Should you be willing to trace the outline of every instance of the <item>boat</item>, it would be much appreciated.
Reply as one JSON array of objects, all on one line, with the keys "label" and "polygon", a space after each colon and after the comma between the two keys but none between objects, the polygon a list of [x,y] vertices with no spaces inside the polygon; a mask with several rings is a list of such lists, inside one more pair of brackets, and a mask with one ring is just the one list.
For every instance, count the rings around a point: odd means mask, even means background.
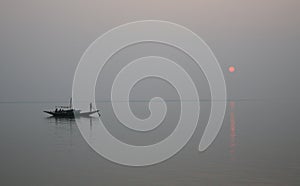
[{"label": "boat", "polygon": [[92,103],[90,103],[90,110],[85,112],[81,112],[81,110],[79,110],[72,108],[72,97],[70,100],[70,105],[68,106],[57,106],[56,105],[55,110],[51,111],[42,111],[52,116],[53,117],[67,118],[84,117],[90,117],[91,115],[96,113],[100,116],[99,110],[93,110]]}]

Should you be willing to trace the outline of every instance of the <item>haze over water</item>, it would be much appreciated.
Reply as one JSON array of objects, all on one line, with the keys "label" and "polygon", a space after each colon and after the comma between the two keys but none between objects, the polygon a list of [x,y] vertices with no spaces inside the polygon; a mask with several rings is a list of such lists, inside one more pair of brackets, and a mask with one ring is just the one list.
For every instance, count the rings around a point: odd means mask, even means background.
[{"label": "haze over water", "polygon": [[[300,138],[299,132],[300,90],[299,82],[300,58],[300,32],[299,15],[300,3],[296,0],[254,0],[250,1],[230,0],[225,1],[219,0],[180,1],[176,0],[130,0],[46,1],[30,1],[2,0],[0,4],[0,167],[0,185],[37,185],[41,186],[92,185],[245,185],[300,185],[300,152],[299,148]],[[210,93],[207,80],[202,71],[196,67],[192,60],[178,49],[158,43],[145,42],[127,47],[120,51],[110,59],[98,78],[96,89],[97,106],[107,129],[118,139],[132,145],[146,145],[159,142],[170,135],[176,126],[180,112],[179,98],[175,88],[165,81],[157,78],[148,78],[137,83],[130,94],[130,105],[133,112],[139,118],[149,117],[148,102],[151,98],[159,96],[166,100],[168,111],[164,122],[155,130],[146,133],[134,132],[123,126],[114,115],[110,100],[112,82],[119,71],[131,61],[144,56],[160,56],[173,60],[184,68],[193,80],[199,93],[201,110],[197,129],[188,144],[175,156],[159,164],[145,167],[127,167],[110,162],[93,151],[82,137],[74,120],[49,118],[41,111],[51,109],[58,105],[67,105],[72,92],[72,83],[76,67],[82,55],[91,42],[110,29],[125,23],[145,19],[165,20],[183,25],[197,34],[209,45],[219,62],[226,81],[228,102],[224,122],[219,134],[211,146],[204,152],[198,152],[198,146],[210,113]],[[97,116],[93,118],[82,118],[87,120],[91,131],[97,123]],[[228,72],[228,66],[235,66],[235,73]]]}]

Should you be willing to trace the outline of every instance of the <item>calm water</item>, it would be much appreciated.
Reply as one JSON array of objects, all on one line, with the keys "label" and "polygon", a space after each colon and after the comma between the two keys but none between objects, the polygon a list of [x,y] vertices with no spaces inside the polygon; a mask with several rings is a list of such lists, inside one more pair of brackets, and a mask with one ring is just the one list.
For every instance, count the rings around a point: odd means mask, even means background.
[{"label": "calm water", "polygon": [[[213,145],[209,147],[207,151],[200,153],[197,149],[209,112],[209,103],[201,103],[201,114],[198,128],[187,146],[175,156],[165,162],[152,166],[136,168],[123,166],[110,162],[94,152],[83,139],[74,121],[66,119],[57,120],[46,116],[42,111],[60,103],[0,103],[0,116],[1,120],[0,141],[1,152],[0,159],[0,185],[59,185],[63,186],[70,185],[173,185],[290,185],[300,185],[300,119],[299,115],[300,107],[299,102],[287,101],[231,101],[228,106],[223,126]],[[149,133],[151,134],[139,133],[129,135],[134,132],[122,128],[114,116],[107,102],[102,102],[97,105],[101,109],[103,121],[107,124],[107,128],[118,138],[132,144],[149,144],[160,140],[167,136],[174,128],[179,113],[175,108],[178,103],[174,102],[168,103],[171,116],[167,116],[163,127]],[[132,103],[132,107],[135,114],[142,118],[147,116],[146,103]],[[92,130],[97,118],[88,119]]]}]

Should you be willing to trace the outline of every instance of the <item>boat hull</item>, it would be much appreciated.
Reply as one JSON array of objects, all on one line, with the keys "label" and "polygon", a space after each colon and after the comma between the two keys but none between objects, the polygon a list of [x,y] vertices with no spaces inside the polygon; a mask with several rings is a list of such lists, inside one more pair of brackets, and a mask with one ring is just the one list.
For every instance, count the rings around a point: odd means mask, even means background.
[{"label": "boat hull", "polygon": [[52,117],[67,118],[84,117],[90,117],[90,115],[97,113],[99,113],[99,110],[92,111],[88,112],[85,112],[81,113],[80,110],[71,110],[67,111],[61,111],[57,112],[53,111],[43,111],[46,113],[52,116]]}]

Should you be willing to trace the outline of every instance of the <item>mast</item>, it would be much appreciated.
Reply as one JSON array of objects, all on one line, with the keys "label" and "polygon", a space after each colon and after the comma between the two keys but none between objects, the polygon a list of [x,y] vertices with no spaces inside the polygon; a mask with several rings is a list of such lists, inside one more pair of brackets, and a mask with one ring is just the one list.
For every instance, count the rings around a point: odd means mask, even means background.
[{"label": "mast", "polygon": [[70,105],[69,106],[71,110],[72,108],[72,96],[70,99]]}]

